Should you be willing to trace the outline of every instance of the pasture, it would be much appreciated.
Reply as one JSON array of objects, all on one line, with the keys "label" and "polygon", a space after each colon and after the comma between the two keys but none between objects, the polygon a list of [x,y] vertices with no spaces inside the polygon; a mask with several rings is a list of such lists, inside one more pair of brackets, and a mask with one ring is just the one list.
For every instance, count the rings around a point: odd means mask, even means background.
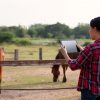
[{"label": "pasture", "polygon": [[[2,90],[2,94],[0,96],[0,100],[52,100],[73,100],[74,97],[74,100],[79,100],[80,96],[80,93],[75,90],[77,89],[68,89],[50,90],[35,90],[34,92],[34,89],[45,89],[50,88],[48,89],[59,88],[76,87],[78,79],[79,71],[72,71],[68,68],[67,72],[66,70],[67,81],[66,83],[62,83],[62,69],[60,66],[60,75],[59,80],[57,83],[53,83],[52,80],[51,65],[47,65],[41,66],[36,65],[32,66],[15,66],[3,67],[3,78],[2,83],[1,85],[2,89],[10,89],[8,90]],[[53,45],[55,46],[49,45],[51,46],[46,45],[40,46],[42,45],[35,46],[37,45],[31,46],[25,46],[7,45],[6,44],[4,45],[0,46],[4,48],[6,55],[5,61],[7,59],[13,59],[13,52],[15,48],[19,50],[19,58],[20,60],[29,59],[34,60],[38,59],[38,49],[41,47],[43,50],[43,59],[54,59],[58,51],[59,47],[59,45]],[[27,90],[9,90],[11,89],[29,89]]]}]

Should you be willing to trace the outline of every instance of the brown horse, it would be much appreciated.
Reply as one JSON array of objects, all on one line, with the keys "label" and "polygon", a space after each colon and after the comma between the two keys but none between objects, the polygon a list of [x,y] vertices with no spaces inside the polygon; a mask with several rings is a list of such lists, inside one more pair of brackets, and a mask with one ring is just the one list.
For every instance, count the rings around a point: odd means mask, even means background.
[{"label": "brown horse", "polygon": [[[56,64],[52,66],[52,70],[53,78],[53,82],[57,82],[58,78],[60,74],[60,73],[59,69],[60,65],[56,65]],[[62,82],[66,82],[67,80],[66,75],[66,71],[68,67],[67,63],[66,65],[64,64],[65,65],[61,65],[63,69],[63,78]],[[65,59],[61,52],[59,51],[55,58],[56,60],[59,59]],[[76,52],[78,53],[69,53],[69,56],[73,59],[75,59],[78,55],[80,53]]]}]

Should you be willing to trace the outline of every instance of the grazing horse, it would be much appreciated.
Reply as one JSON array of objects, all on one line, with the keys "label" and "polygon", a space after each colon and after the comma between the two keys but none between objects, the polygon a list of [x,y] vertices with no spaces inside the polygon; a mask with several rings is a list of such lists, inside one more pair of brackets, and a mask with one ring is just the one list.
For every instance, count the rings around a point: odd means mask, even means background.
[{"label": "grazing horse", "polygon": [[[60,73],[59,69],[60,65],[56,65],[56,64],[52,66],[52,70],[53,78],[53,82],[57,82],[58,78],[60,74]],[[62,64],[64,65],[61,65],[63,69],[63,78],[62,82],[66,82],[67,80],[66,75],[66,71],[68,67],[68,65],[66,64]],[[56,60],[59,59],[65,59],[61,52],[59,51],[55,58]],[[78,56],[79,53],[78,52],[76,53],[68,53],[71,58],[74,59]]]}]

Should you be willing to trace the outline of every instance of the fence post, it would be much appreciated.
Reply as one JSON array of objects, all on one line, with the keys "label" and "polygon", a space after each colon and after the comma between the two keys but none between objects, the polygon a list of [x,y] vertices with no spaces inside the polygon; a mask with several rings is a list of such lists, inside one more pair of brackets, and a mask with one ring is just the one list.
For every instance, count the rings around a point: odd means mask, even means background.
[{"label": "fence post", "polygon": [[[0,61],[3,61],[4,59],[4,51],[1,47],[0,49]],[[1,93],[1,88],[2,76],[2,66],[0,64],[0,95]]]},{"label": "fence post", "polygon": [[18,49],[15,49],[14,54],[14,60],[18,60],[18,56],[19,58],[18,53]]},{"label": "fence post", "polygon": [[39,48],[39,60],[42,60],[42,48]]}]

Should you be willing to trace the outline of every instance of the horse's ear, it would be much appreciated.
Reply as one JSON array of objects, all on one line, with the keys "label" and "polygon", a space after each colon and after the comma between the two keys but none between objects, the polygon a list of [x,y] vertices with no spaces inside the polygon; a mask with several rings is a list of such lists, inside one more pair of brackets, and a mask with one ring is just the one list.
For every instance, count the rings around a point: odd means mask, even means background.
[{"label": "horse's ear", "polygon": [[80,52],[81,51],[79,47],[76,45],[77,51]]}]

